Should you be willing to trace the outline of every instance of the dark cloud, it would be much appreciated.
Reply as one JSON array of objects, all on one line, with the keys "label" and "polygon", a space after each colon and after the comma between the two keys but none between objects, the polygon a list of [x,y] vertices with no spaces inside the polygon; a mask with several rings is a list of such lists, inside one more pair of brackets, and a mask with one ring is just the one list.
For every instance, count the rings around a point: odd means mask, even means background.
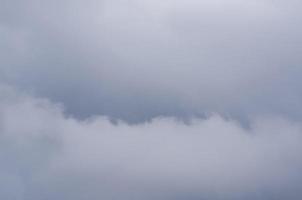
[{"label": "dark cloud", "polygon": [[299,11],[300,3],[295,1],[257,1],[253,2],[232,0],[224,1],[143,1],[52,1],[47,2],[34,1],[1,1],[0,33],[5,42],[1,47],[1,62],[2,80],[65,104],[67,112],[78,117],[85,117],[101,114],[130,121],[143,121],[160,115],[185,117],[216,112],[241,119],[247,118],[252,115],[272,114],[281,114],[296,119],[301,119],[301,93],[299,89],[301,70],[301,31],[299,27],[301,16]]}]

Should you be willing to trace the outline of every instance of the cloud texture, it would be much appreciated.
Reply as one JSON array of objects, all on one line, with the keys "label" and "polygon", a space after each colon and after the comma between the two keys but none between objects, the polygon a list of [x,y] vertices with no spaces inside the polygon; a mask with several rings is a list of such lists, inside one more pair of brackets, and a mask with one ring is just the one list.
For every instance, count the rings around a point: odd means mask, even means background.
[{"label": "cloud texture", "polygon": [[302,158],[301,154],[302,126],[302,78],[301,55],[302,49],[301,2],[296,0],[283,1],[279,0],[127,0],[0,0],[0,199],[7,200],[165,200],[302,200]]},{"label": "cloud texture", "polygon": [[43,99],[36,98],[21,94],[2,86],[0,108],[1,152],[0,156],[1,164],[0,198],[9,200],[68,199],[80,200],[89,199],[219,199],[301,199],[302,179],[300,171],[302,163],[300,139],[302,139],[300,123],[293,123],[283,118],[264,118],[253,121],[253,125],[248,130],[241,127],[236,121],[224,119],[218,115],[214,115],[204,120],[198,119],[186,124],[173,118],[156,118],[152,122],[135,125],[128,125],[122,122],[114,124],[104,117],[100,117],[84,121],[64,117],[60,106]]},{"label": "cloud texture", "polygon": [[160,115],[177,116],[183,118],[215,112],[241,119],[254,115],[271,114],[282,114],[294,119],[301,119],[302,108],[301,104],[302,96],[299,87],[301,83],[301,24],[300,2],[292,0],[286,2],[266,0],[262,1],[234,0],[205,0],[201,1],[189,0],[166,1],[152,0],[141,1],[105,0],[49,1],[41,2],[34,0],[25,1],[17,0],[1,0],[0,33],[4,43],[1,47],[1,75],[7,82],[40,95],[65,104],[68,113],[81,118],[99,114],[121,119],[131,122],[140,122]]}]

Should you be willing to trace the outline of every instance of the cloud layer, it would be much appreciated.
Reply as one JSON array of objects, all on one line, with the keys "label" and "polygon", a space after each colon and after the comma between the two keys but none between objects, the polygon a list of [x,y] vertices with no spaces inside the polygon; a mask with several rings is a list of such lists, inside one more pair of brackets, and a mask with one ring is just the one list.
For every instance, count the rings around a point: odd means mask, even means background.
[{"label": "cloud layer", "polygon": [[138,122],[158,116],[177,116],[183,118],[215,112],[242,120],[252,115],[273,114],[282,114],[294,119],[301,119],[302,108],[301,104],[302,96],[299,88],[301,84],[301,29],[299,25],[302,17],[300,11],[301,3],[291,0],[286,2],[265,0],[261,1],[233,0],[197,1],[193,0],[161,1],[143,1],[133,0],[125,2],[120,0],[110,1],[106,0],[48,1],[42,3],[35,0],[25,2],[18,0],[1,0],[0,34],[4,41],[0,48],[1,55],[0,68],[2,79],[14,85],[65,104],[67,112],[77,117],[87,117],[100,114],[133,122]]},{"label": "cloud layer", "polygon": [[281,199],[302,200],[302,158],[301,154],[302,126],[302,80],[301,53],[302,49],[301,2],[296,0],[281,1],[277,0],[154,0],[45,0],[0,0],[0,199],[9,200],[108,200],[272,200]]},{"label": "cloud layer", "polygon": [[265,118],[254,120],[250,129],[242,128],[238,122],[215,115],[203,120],[192,120],[188,125],[174,118],[156,118],[151,122],[134,125],[129,125],[123,122],[112,124],[107,118],[99,117],[84,121],[79,121],[73,118],[68,118],[63,115],[61,106],[44,99],[35,98],[6,87],[2,87],[0,100],[1,160],[0,172],[1,176],[0,185],[0,198],[9,200],[68,199],[80,200],[89,199],[188,199],[254,199],[288,199],[297,200],[301,198],[302,180],[300,170],[302,166],[301,149],[301,123],[294,123],[282,118]]}]

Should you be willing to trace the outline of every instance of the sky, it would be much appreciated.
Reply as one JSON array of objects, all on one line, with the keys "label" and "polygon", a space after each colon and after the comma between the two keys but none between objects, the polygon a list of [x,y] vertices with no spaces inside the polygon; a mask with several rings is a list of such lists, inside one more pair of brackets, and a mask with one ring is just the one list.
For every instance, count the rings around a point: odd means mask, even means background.
[{"label": "sky", "polygon": [[72,0],[0,0],[0,199],[11,200],[100,200],[277,200],[281,199],[298,200],[302,198],[302,100],[302,54],[301,2],[297,0],[254,0]]}]

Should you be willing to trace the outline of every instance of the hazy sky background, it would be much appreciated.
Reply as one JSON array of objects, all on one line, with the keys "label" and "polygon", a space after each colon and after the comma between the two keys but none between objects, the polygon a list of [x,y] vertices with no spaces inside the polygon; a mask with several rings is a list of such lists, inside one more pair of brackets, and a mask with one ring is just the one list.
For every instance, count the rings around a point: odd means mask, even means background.
[{"label": "hazy sky background", "polygon": [[0,0],[0,199],[11,200],[80,200],[84,199],[125,200],[223,200],[273,200],[278,199],[300,200],[302,196],[301,156],[302,104],[302,27],[302,2],[295,0],[254,0],[64,0]]}]

